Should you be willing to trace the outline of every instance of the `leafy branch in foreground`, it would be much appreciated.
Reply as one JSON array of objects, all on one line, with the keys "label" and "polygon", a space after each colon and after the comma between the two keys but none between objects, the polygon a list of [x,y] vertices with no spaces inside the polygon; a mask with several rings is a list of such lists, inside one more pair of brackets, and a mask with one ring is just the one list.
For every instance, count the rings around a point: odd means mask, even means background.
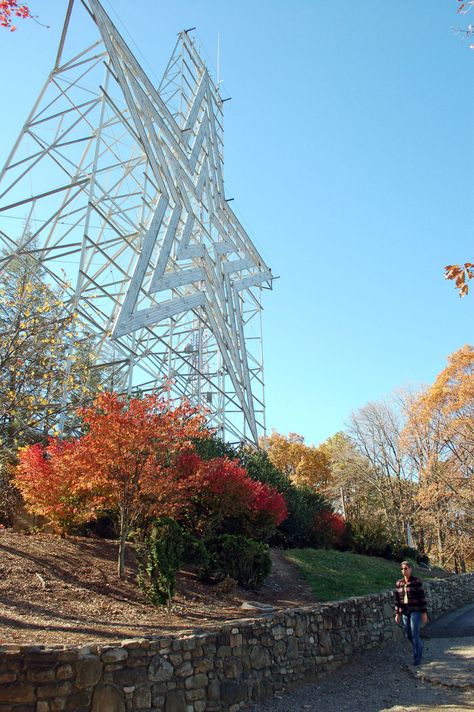
[{"label": "leafy branch in foreground", "polygon": [[455,281],[455,288],[459,290],[459,296],[462,297],[467,296],[469,289],[467,282],[474,277],[474,263],[467,262],[462,265],[447,265],[445,268],[445,277],[446,279]]}]

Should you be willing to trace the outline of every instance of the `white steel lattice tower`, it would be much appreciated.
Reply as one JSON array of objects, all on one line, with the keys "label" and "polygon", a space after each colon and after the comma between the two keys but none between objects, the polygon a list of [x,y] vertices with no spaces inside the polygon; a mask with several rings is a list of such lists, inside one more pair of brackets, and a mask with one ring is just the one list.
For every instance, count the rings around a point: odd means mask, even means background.
[{"label": "white steel lattice tower", "polygon": [[[223,179],[223,101],[188,33],[182,31],[158,89],[152,84],[98,0],[87,0],[76,8],[71,0],[54,67],[0,174],[0,240],[3,245],[0,266],[24,256],[35,260],[46,278],[66,291],[68,304],[96,344],[97,362],[126,375],[129,392],[168,388],[173,399],[185,396],[208,409],[210,423],[226,440],[255,442],[265,429],[263,363],[261,331],[261,292],[272,285],[272,274],[226,200]],[[73,30],[75,12],[90,13],[91,43],[78,49]]]}]

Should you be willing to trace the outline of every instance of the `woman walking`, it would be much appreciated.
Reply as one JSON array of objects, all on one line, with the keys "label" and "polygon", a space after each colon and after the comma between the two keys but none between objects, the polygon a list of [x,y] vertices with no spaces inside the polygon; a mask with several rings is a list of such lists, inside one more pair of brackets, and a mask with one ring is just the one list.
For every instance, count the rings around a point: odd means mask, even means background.
[{"label": "woman walking", "polygon": [[396,603],[395,612],[395,621],[398,625],[402,621],[404,631],[408,639],[412,643],[413,649],[414,665],[418,666],[421,662],[423,650],[423,645],[420,636],[421,625],[425,625],[428,619],[426,601],[422,581],[418,578],[412,575],[411,565],[406,561],[402,561],[401,568],[403,578],[397,581],[395,592]]}]

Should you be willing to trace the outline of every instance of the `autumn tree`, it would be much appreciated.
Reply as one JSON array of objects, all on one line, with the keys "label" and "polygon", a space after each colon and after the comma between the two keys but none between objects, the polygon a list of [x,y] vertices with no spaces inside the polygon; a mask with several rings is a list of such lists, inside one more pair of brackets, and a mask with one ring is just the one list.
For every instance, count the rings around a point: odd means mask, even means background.
[{"label": "autumn tree", "polygon": [[341,513],[346,520],[357,523],[364,521],[367,517],[373,515],[376,497],[373,492],[373,482],[372,467],[368,459],[359,452],[354,441],[345,432],[339,432],[326,440],[321,446],[328,459],[331,472],[331,485],[328,492],[329,498],[335,502],[339,501]]},{"label": "autumn tree", "polygon": [[[447,513],[446,513],[439,485],[439,477],[442,471],[441,464],[441,454],[443,450],[444,430],[443,419],[436,417],[426,418],[424,409],[422,396],[426,389],[416,393],[406,394],[405,405],[406,425],[402,431],[400,443],[403,450],[411,460],[417,473],[417,490],[415,498],[416,509],[415,513],[416,525],[422,549],[432,551],[436,548],[438,565],[444,566],[444,532]],[[432,483],[427,487],[427,478]]]},{"label": "autumn tree", "polygon": [[96,356],[93,341],[81,326],[76,316],[67,306],[62,291],[48,283],[32,257],[12,260],[0,273],[0,516],[3,523],[11,524],[18,497],[11,485],[10,468],[16,461],[17,448],[36,441],[46,441],[61,421],[65,433],[74,425],[72,416],[76,408],[99,389],[105,371],[94,367]]},{"label": "autumn tree", "polygon": [[330,483],[331,473],[327,455],[321,447],[309,446],[305,444],[303,436],[291,432],[288,436],[274,432],[270,435],[261,439],[260,445],[268,454],[269,459],[276,468],[287,476],[292,483],[298,486],[306,485],[324,495]]},{"label": "autumn tree", "polygon": [[15,471],[15,485],[20,490],[27,510],[32,513],[47,518],[57,532],[62,533],[73,526],[94,518],[97,512],[106,507],[106,498],[103,493],[102,483],[96,479],[78,478],[74,465],[74,460],[79,444],[78,440],[67,441],[52,437],[47,445],[37,443],[21,448],[18,455],[18,465]]},{"label": "autumn tree", "polygon": [[412,521],[414,505],[413,500],[413,482],[415,473],[410,460],[400,445],[400,436],[404,423],[403,414],[398,404],[394,400],[369,403],[351,415],[348,432],[357,449],[368,465],[365,475],[370,483],[372,493],[376,495],[372,515],[381,517],[389,531],[393,532],[393,537],[401,541],[406,540],[406,525]]},{"label": "autumn tree", "polygon": [[[45,497],[57,509],[64,500],[65,493],[57,472],[66,470],[71,496],[85,497],[89,491],[93,498],[92,508],[96,512],[106,509],[118,510],[119,520],[119,541],[118,574],[123,579],[125,546],[130,529],[140,516],[160,514],[157,503],[160,487],[165,487],[181,452],[192,449],[193,439],[205,436],[204,417],[187,403],[175,406],[156,395],[148,395],[141,398],[126,398],[113,393],[103,393],[96,398],[92,406],[80,411],[86,434],[74,440],[71,446],[59,452],[51,472],[43,467],[49,452],[35,464],[29,447],[21,455],[16,484],[27,501],[30,512],[48,514],[44,503]],[[49,447],[58,447],[57,441],[53,440]]]},{"label": "autumn tree", "polygon": [[467,560],[474,563],[474,551],[472,545],[474,530],[474,493],[473,480],[474,456],[474,348],[467,345],[450,355],[446,368],[438,375],[433,385],[426,389],[409,405],[407,423],[402,436],[403,446],[413,460],[419,472],[419,489],[418,500],[421,510],[420,514],[427,530],[433,532],[432,536],[439,563],[445,565],[453,561],[458,562],[462,568]]},{"label": "autumn tree", "polygon": [[47,437],[57,425],[61,412],[67,409],[73,412],[88,393],[96,391],[103,374],[92,369],[96,357],[93,342],[65,301],[63,292],[47,283],[33,259],[25,258],[12,261],[0,274],[0,446],[3,453],[10,452],[31,441]]}]

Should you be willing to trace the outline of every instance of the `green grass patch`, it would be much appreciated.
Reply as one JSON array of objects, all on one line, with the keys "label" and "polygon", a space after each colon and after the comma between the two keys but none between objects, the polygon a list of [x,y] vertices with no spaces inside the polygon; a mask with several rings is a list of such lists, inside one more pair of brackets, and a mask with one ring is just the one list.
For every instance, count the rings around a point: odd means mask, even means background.
[{"label": "green grass patch", "polygon": [[[296,549],[285,551],[285,555],[287,559],[297,565],[304,577],[308,582],[316,599],[323,602],[334,601],[356,596],[365,595],[395,588],[395,581],[401,577],[400,562],[346,552],[322,549]],[[423,579],[433,578],[428,571],[414,567],[413,574]]]}]

